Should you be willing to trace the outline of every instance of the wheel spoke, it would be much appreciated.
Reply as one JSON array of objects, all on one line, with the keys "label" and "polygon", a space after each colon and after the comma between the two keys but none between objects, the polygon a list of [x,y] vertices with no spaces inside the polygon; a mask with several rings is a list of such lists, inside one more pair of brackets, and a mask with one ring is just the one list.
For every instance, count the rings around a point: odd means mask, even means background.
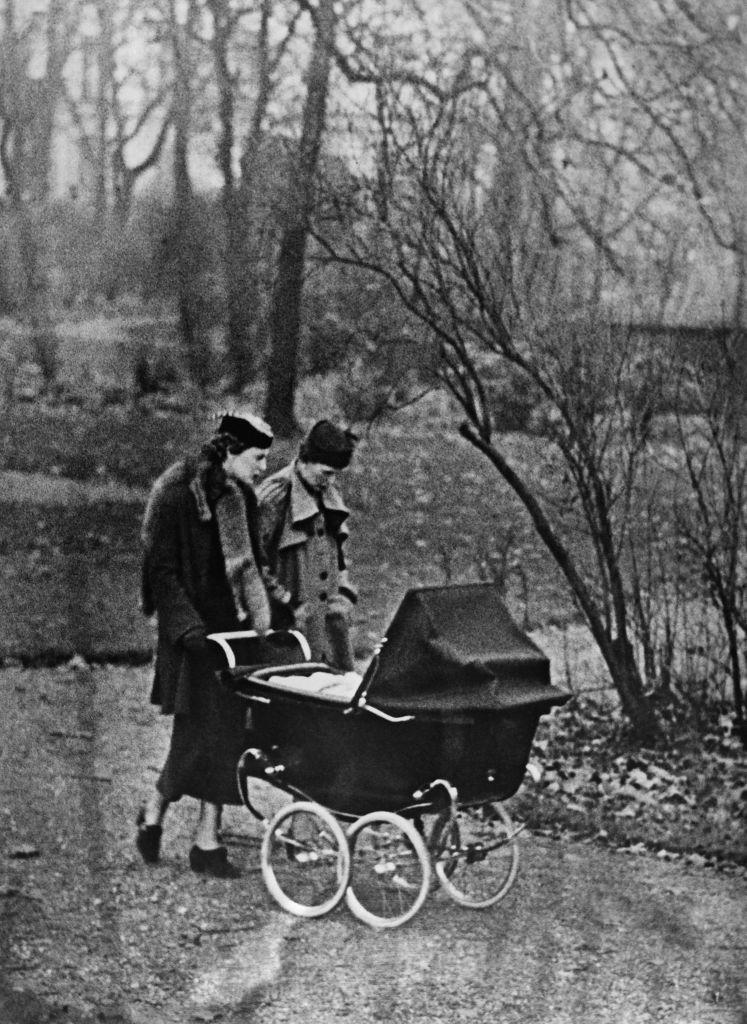
[{"label": "wheel spoke", "polygon": [[515,879],[518,868],[519,854],[517,837],[522,828],[515,829],[508,814],[501,804],[490,803],[472,807],[459,807],[453,815],[448,811],[443,812],[434,824],[429,843],[437,877],[442,887],[457,903],[473,908],[491,907],[507,894]]},{"label": "wheel spoke", "polygon": [[427,895],[430,881],[430,860],[423,840],[412,824],[400,816],[389,812],[374,812],[357,820],[348,831],[351,854],[351,879],[346,895],[348,906],[356,917],[374,927],[394,927],[406,922],[419,910]]},{"label": "wheel spoke", "polygon": [[262,873],[269,892],[284,909],[299,916],[311,917],[320,916],[334,908],[342,898],[349,880],[350,862],[347,840],[339,824],[330,812],[321,806],[308,802],[300,802],[281,809],[272,820],[264,837],[262,848]]}]

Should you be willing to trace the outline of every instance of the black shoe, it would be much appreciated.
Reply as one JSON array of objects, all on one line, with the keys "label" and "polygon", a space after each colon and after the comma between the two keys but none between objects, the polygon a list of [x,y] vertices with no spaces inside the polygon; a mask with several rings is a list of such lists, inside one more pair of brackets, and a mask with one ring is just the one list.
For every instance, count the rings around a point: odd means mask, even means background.
[{"label": "black shoe", "polygon": [[241,872],[227,858],[227,850],[225,846],[220,846],[214,849],[204,850],[194,844],[189,851],[189,861],[190,867],[194,872],[203,873],[218,878],[235,878],[240,876]]},{"label": "black shoe", "polygon": [[144,809],[140,808],[136,822],[137,827],[136,844],[138,850],[146,863],[158,863],[160,855],[160,846],[162,834],[162,828],[161,824],[153,825],[144,824]]}]

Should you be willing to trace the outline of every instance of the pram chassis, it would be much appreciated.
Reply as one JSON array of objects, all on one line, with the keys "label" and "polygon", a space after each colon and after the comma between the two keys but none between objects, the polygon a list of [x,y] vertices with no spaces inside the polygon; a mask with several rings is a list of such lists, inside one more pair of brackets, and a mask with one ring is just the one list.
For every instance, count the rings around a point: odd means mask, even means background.
[{"label": "pram chassis", "polygon": [[[260,865],[267,889],[283,909],[300,916],[318,917],[334,909],[343,899],[355,917],[376,928],[398,927],[418,913],[434,884],[462,906],[478,909],[494,906],[509,893],[518,872],[520,827],[515,827],[503,802],[516,792],[524,776],[529,748],[543,704],[501,712],[393,713],[371,704],[368,694],[375,680],[380,647],[357,689],[345,700],[282,690],[283,679],[322,671],[334,675],[328,666],[311,663],[306,639],[294,633],[304,661],[259,668],[237,666],[232,644],[256,633],[211,634],[228,662],[219,677],[251,707],[253,739],[237,763],[237,784],[244,805],[264,826]],[[258,808],[249,787],[257,779],[290,796],[293,801],[268,817]],[[505,763],[489,751],[516,748]],[[561,703],[567,698],[561,694],[549,703]]]}]

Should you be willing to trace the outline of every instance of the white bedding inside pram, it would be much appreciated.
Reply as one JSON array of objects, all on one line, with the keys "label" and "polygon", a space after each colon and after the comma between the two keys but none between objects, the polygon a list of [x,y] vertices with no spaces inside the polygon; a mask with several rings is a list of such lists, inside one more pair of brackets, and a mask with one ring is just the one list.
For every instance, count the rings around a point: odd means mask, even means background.
[{"label": "white bedding inside pram", "polygon": [[275,674],[265,675],[266,669],[262,674],[262,683],[274,689],[293,694],[312,695],[334,703],[346,704],[351,701],[362,681],[362,675],[353,671],[342,673],[314,671],[309,674],[283,674],[280,670]]}]

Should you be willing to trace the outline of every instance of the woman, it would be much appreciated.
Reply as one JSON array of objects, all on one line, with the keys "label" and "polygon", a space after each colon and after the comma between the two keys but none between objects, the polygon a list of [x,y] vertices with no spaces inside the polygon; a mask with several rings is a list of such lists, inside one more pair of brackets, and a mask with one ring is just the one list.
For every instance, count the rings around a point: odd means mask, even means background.
[{"label": "woman", "polygon": [[355,668],[349,624],[357,593],[350,579],[348,564],[348,509],[336,485],[336,479],[350,463],[355,448],[356,436],[325,419],[314,425],[302,442],[296,459],[265,480],[257,491],[262,546],[272,570],[289,591],[298,607],[297,622],[309,642],[313,659],[347,671]]},{"label": "woman", "polygon": [[268,585],[275,600],[287,605],[289,595],[272,584],[260,553],[257,529],[257,505],[253,487],[266,469],[266,455],[274,437],[268,425],[248,412],[224,414],[217,430],[198,458],[187,458],[173,465],[155,482],[144,516],[143,608],[146,614],[157,614],[158,636],[152,702],[174,718],[169,754],[155,787],[138,814],[137,846],[145,862],[153,863],[159,860],[163,818],[169,804],[186,795],[200,800],[200,811],[188,862],[193,871],[226,878],[238,875],[218,837],[222,804],[241,803],[235,776],[236,763],[245,746],[245,704],[216,681],[217,649],[207,638],[208,633],[240,629],[268,631],[271,617]]}]

